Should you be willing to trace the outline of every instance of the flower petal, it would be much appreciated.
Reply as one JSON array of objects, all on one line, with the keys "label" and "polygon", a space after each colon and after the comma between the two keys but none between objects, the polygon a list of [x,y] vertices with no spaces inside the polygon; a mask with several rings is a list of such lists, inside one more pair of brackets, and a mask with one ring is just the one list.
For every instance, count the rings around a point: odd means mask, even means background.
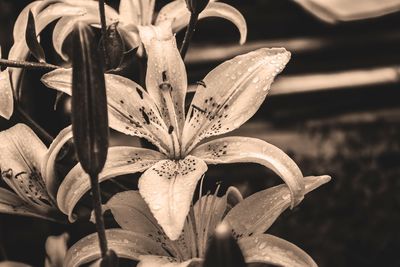
[{"label": "flower petal", "polygon": [[[159,114],[158,108],[149,94],[136,83],[129,79],[113,74],[105,74],[107,94],[109,119],[110,127],[126,134],[137,136],[145,138],[157,146],[163,153],[167,153],[172,146],[170,136],[168,130]],[[46,86],[63,92],[70,95],[71,93],[71,80],[72,74],[71,69],[58,69],[44,75],[41,80]]]},{"label": "flower petal", "polygon": [[188,214],[194,191],[198,181],[207,169],[207,165],[201,160],[193,156],[189,156],[184,159],[175,161],[169,160],[162,160],[147,170],[139,180],[139,191],[142,196],[148,205],[152,213],[167,235],[172,240],[176,240],[181,234],[187,214]]},{"label": "flower petal", "polygon": [[155,100],[160,109],[162,115],[168,126],[177,124],[180,133],[182,131],[184,119],[184,104],[187,88],[187,76],[184,64],[177,47],[175,38],[172,32],[170,23],[166,22],[157,26],[139,27],[139,33],[146,50],[148,56],[146,80],[146,88],[148,92]]},{"label": "flower petal", "polygon": [[[63,2],[52,4],[39,13],[35,12],[35,8],[31,12],[35,15],[36,29],[36,33],[39,35],[44,28],[53,21],[63,16],[76,15],[82,14],[83,10],[79,7],[75,7],[67,4]],[[15,60],[25,60],[29,54],[29,49],[26,43],[25,38],[25,31],[27,23],[29,8],[25,8],[20,17],[14,27],[14,43],[10,50],[8,58]],[[19,89],[19,82],[20,76],[23,70],[18,68],[10,68],[12,84],[14,85],[15,95],[19,97],[20,94]],[[54,1],[42,1],[43,7]],[[30,7],[36,7],[37,10],[41,10],[41,5],[33,5]]]},{"label": "flower petal", "polygon": [[119,6],[120,22],[125,25],[131,24],[136,25],[147,25],[151,24],[152,19],[154,11],[155,0],[121,0]]},{"label": "flower petal", "polygon": [[1,213],[24,216],[34,217],[44,219],[48,219],[53,220],[53,218],[46,215],[42,213],[27,203],[17,195],[4,188],[0,188],[0,213]]},{"label": "flower petal", "polygon": [[144,255],[139,257],[140,261],[137,266],[138,267],[198,267],[202,266],[202,260],[200,259],[192,259],[182,262],[181,263],[178,259],[169,257],[161,256],[148,255]]},{"label": "flower petal", "polygon": [[[264,233],[270,227],[280,214],[290,206],[290,192],[288,188],[285,184],[282,184],[256,193],[248,197],[230,210],[224,219],[231,227],[237,237],[249,236]],[[313,190],[326,183],[330,180],[330,176],[310,176],[304,178],[305,186],[305,192],[308,193]]]},{"label": "flower petal", "polygon": [[[130,174],[143,171],[160,160],[165,159],[164,155],[156,151],[147,149],[132,147],[110,147],[104,169],[99,175],[99,182],[101,182],[120,175],[126,174]],[[90,190],[90,182],[89,177],[83,170],[79,163],[68,173],[68,174],[60,185],[57,195],[57,202],[60,210],[69,216],[69,220],[73,223],[76,219],[73,213],[74,208],[83,195]]]},{"label": "flower petal", "polygon": [[[113,250],[119,257],[138,261],[140,256],[149,254],[153,255],[168,256],[168,254],[161,245],[155,242],[144,234],[118,229],[108,229],[106,233],[109,248]],[[65,267],[77,267],[98,259],[101,257],[98,241],[97,233],[94,233],[85,237],[72,246],[67,253],[64,264]]]},{"label": "flower petal", "polygon": [[3,71],[0,71],[0,116],[8,120],[11,116],[13,113],[14,104],[13,93],[13,89],[11,84],[10,75],[8,68]]},{"label": "flower petal", "polygon": [[21,198],[27,203],[40,210],[46,212],[54,208],[54,204],[47,192],[40,171],[40,167],[46,151],[46,147],[30,128],[23,124],[18,124],[5,131],[0,132],[0,166],[2,178],[13,190]]},{"label": "flower petal", "polygon": [[[61,56],[63,60],[68,61],[68,55],[63,52],[62,49],[63,44],[66,39],[72,31],[74,27],[79,21],[84,22],[88,24],[100,24],[100,20],[97,1],[80,1],[76,4],[81,7],[85,9],[85,14],[78,16],[74,16],[64,17],[59,20],[54,28],[52,38],[54,48],[57,53]],[[108,25],[112,24],[118,20],[118,13],[113,9],[107,5],[105,5],[106,23]]]},{"label": "flower petal", "polygon": [[237,128],[249,119],[258,109],[263,102],[269,90],[275,76],[283,70],[290,57],[290,53],[283,48],[273,48],[271,49],[263,48],[234,58],[223,63],[210,72],[201,83],[200,81],[186,119],[182,139],[182,145],[188,152],[200,141],[204,138],[225,133],[233,130]]},{"label": "flower petal", "polygon": [[62,267],[67,251],[67,243],[69,239],[69,237],[68,233],[64,233],[58,236],[49,236],[46,240],[45,247],[47,256],[45,260],[45,267]]},{"label": "flower petal", "polygon": [[59,154],[63,147],[68,141],[72,139],[72,130],[71,126],[68,126],[59,133],[53,141],[43,159],[41,166],[41,171],[43,175],[48,193],[49,193],[50,197],[55,200],[56,194],[60,183],[57,179],[55,171],[55,162]]},{"label": "flower petal", "polygon": [[240,163],[248,162],[261,164],[272,170],[283,179],[288,186],[291,193],[291,205],[292,207],[298,204],[304,197],[304,181],[302,173],[294,161],[280,149],[260,139],[243,137],[223,137],[203,144],[196,148],[191,154],[202,159],[209,164]]},{"label": "flower petal", "polygon": [[239,240],[239,245],[242,250],[247,263],[261,263],[272,264],[285,267],[316,267],[317,265],[310,256],[297,246],[289,242],[274,236],[265,234],[250,237],[246,237]]},{"label": "flower petal", "polygon": [[[242,14],[236,9],[228,4],[211,2],[199,15],[199,19],[211,17],[217,17],[226,19],[232,22],[238,29],[240,33],[240,44],[244,44],[246,40],[247,34],[247,25],[245,20]],[[160,11],[157,17],[156,24],[157,25],[167,20],[172,21],[172,29],[174,33],[179,31],[188,25],[190,18],[190,12],[187,8],[185,1],[178,1],[173,1],[163,7]]]}]

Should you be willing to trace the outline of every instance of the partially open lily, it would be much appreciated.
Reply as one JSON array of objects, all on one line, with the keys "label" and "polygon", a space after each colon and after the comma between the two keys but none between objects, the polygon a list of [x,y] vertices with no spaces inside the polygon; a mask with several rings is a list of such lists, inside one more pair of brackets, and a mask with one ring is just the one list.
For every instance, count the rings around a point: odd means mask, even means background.
[{"label": "partially open lily", "polygon": [[54,141],[49,150],[46,147],[30,128],[23,124],[17,124],[10,129],[0,132],[0,162],[1,176],[4,181],[13,191],[0,187],[0,213],[5,213],[30,216],[53,220],[59,220],[63,217],[61,212],[59,212],[54,199],[54,189],[50,189],[54,184],[54,165],[56,157],[65,142],[70,138],[69,129],[64,130]]},{"label": "partially open lily", "polygon": [[[287,186],[283,184],[256,193],[242,200],[240,192],[231,186],[223,197],[217,197],[216,194],[204,196],[191,207],[189,215],[185,221],[184,230],[179,239],[175,241],[169,239],[158,225],[156,220],[137,191],[126,191],[116,195],[106,204],[106,208],[110,209],[115,219],[123,229],[107,229],[107,235],[110,247],[121,257],[140,261],[139,266],[144,267],[181,266],[201,266],[210,237],[221,222],[231,228],[234,236],[238,242],[247,263],[261,263],[292,267],[307,267],[316,266],[312,258],[294,244],[274,236],[265,233],[281,213],[290,206],[290,192]],[[96,236],[92,234],[82,239],[69,249],[64,266],[73,267],[96,260],[99,256]],[[313,176],[304,178],[306,194],[331,180],[329,176]]]},{"label": "partially open lily", "polygon": [[[187,8],[185,0],[176,0],[164,6],[160,11],[156,17],[154,16],[155,0],[120,0],[119,13],[110,10],[107,16],[107,24],[118,22],[118,28],[131,47],[138,47],[141,43],[138,31],[138,27],[154,24],[158,25],[164,21],[171,21],[173,31],[177,32],[182,29],[189,23],[190,13]],[[70,16],[60,19],[55,28],[53,34],[53,42],[55,49],[63,59],[68,60],[67,56],[62,50],[63,43],[77,21],[83,21],[89,24],[99,24],[99,15],[97,9],[88,8],[86,13],[81,16]],[[221,3],[217,3],[215,0],[210,2],[205,9],[199,15],[199,19],[210,17],[218,17],[226,19],[234,23],[239,30],[240,34],[240,43],[243,44],[245,42],[247,34],[247,28],[245,20],[239,11],[227,4]],[[82,3],[86,4],[84,0],[76,3],[78,7]]]},{"label": "partially open lily", "polygon": [[[249,119],[257,110],[263,102],[276,75],[283,70],[290,57],[290,53],[283,48],[260,49],[224,62],[209,73],[199,84],[190,107],[185,117],[184,103],[187,90],[187,78],[184,64],[179,54],[170,24],[164,23],[159,26],[140,27],[140,34],[148,55],[148,66],[146,80],[146,90],[136,83],[121,76],[109,74],[105,75],[108,99],[110,127],[124,133],[145,138],[154,144],[160,151],[141,148],[114,147],[110,149],[105,167],[99,178],[101,182],[119,175],[145,171],[139,181],[139,190],[157,220],[170,239],[177,239],[181,233],[194,191],[199,180],[207,168],[207,164],[250,162],[261,164],[271,169],[285,181],[291,193],[291,206],[298,204],[304,196],[304,185],[303,176],[297,165],[280,149],[262,140],[243,137],[223,137],[198,145],[205,138],[226,133],[237,128]],[[82,196],[89,190],[89,180],[78,164],[65,178],[58,191],[57,200],[60,209],[72,219],[74,207]],[[43,76],[42,80],[47,86],[71,94],[71,69],[58,69]]]}]

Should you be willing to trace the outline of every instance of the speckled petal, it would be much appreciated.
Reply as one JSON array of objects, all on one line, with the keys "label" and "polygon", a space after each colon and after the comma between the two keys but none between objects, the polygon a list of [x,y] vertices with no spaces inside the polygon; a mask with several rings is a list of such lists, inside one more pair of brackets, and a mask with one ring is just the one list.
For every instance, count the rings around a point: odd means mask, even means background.
[{"label": "speckled petal", "polygon": [[[139,260],[140,255],[153,255],[168,256],[168,253],[157,243],[142,233],[137,233],[119,229],[108,229],[106,233],[109,248],[113,250],[119,257],[134,260]],[[65,267],[78,267],[82,265],[96,260],[100,258],[100,251],[97,233],[95,233],[85,237],[72,246],[67,253],[64,264]]]},{"label": "speckled petal", "polygon": [[201,264],[202,260],[198,259],[192,259],[182,262],[181,262],[176,258],[161,256],[148,255],[144,255],[139,257],[140,261],[137,267],[198,267],[202,266]]},{"label": "speckled petal", "polygon": [[[99,182],[102,182],[120,175],[142,172],[157,162],[166,158],[164,155],[156,151],[148,149],[131,147],[110,147],[107,158],[103,171],[99,175]],[[83,195],[90,190],[90,180],[88,175],[83,170],[78,163],[67,175],[60,186],[57,195],[57,203],[60,210],[69,216],[70,221],[74,221],[76,219],[73,213],[74,208]]]},{"label": "speckled petal", "polygon": [[[231,227],[236,237],[238,238],[260,234],[264,233],[271,226],[281,213],[285,211],[290,205],[290,192],[288,187],[284,184],[260,191],[248,197],[230,210],[224,219]],[[312,176],[304,178],[305,186],[305,192],[308,193],[313,190],[326,183],[330,180],[330,176]]]},{"label": "speckled petal", "polygon": [[[151,96],[138,84],[131,80],[121,76],[110,74],[105,74],[106,85],[108,104],[109,121],[110,127],[126,134],[142,137],[153,143],[164,153],[168,153],[172,146],[172,139],[168,133],[168,129],[160,115],[159,110]],[[58,69],[44,75],[41,80],[46,86],[60,91],[70,95],[71,93],[71,81],[72,73],[71,69]]]},{"label": "speckled petal", "polygon": [[139,33],[146,50],[148,57],[146,79],[146,89],[156,102],[160,109],[162,115],[168,126],[178,124],[179,132],[183,129],[184,115],[184,104],[187,88],[187,77],[185,67],[177,47],[175,38],[172,32],[170,22],[166,22],[157,26],[139,27]]},{"label": "speckled petal", "polygon": [[203,144],[196,148],[191,154],[202,159],[208,164],[241,163],[249,162],[250,163],[258,163],[272,170],[283,179],[288,186],[291,193],[291,205],[292,207],[300,202],[304,196],[304,181],[303,176],[299,168],[293,160],[279,148],[262,140],[254,138],[240,137],[223,137]]},{"label": "speckled petal", "polygon": [[[199,18],[200,19],[211,17],[216,17],[223,18],[232,22],[238,29],[240,33],[240,44],[242,44],[246,41],[247,33],[247,27],[246,22],[242,14],[238,10],[231,6],[227,4],[223,3],[209,3],[207,7],[200,13]],[[156,25],[164,21],[168,20],[172,21],[172,27],[174,33],[179,31],[188,25],[190,17],[190,13],[186,6],[185,1],[178,0],[169,3],[162,8],[157,16]]]},{"label": "speckled petal", "polygon": [[139,191],[142,196],[148,205],[152,213],[167,235],[172,240],[176,240],[181,234],[186,217],[188,213],[195,189],[198,181],[207,169],[207,165],[202,160],[192,156],[189,156],[182,160],[164,160],[157,163],[146,171],[139,180]]},{"label": "speckled petal", "polygon": [[317,266],[313,259],[305,252],[294,244],[274,236],[266,234],[256,235],[252,237],[247,237],[240,239],[238,243],[241,248],[247,263],[259,263],[272,264],[284,267],[317,267]]},{"label": "speckled petal", "polygon": [[41,211],[45,212],[53,209],[54,205],[46,190],[44,182],[40,172],[40,168],[46,151],[46,147],[30,128],[23,124],[17,124],[10,129],[0,132],[0,166],[2,178],[14,191],[22,199],[27,203]]},{"label": "speckled petal", "polygon": [[14,102],[13,95],[13,90],[10,79],[10,75],[8,69],[8,68],[3,71],[0,71],[0,116],[8,120],[11,116],[13,113]]},{"label": "speckled petal", "polygon": [[199,142],[204,138],[225,133],[236,129],[253,116],[265,99],[275,76],[283,70],[290,57],[290,53],[283,48],[275,48],[271,49],[263,48],[234,58],[223,63],[210,72],[199,84],[187,115],[182,138],[182,145],[188,152]]},{"label": "speckled petal", "polygon": [[4,188],[0,188],[0,213],[16,215],[34,217],[38,218],[45,219],[53,220],[53,218],[39,211],[26,202],[16,194]]}]

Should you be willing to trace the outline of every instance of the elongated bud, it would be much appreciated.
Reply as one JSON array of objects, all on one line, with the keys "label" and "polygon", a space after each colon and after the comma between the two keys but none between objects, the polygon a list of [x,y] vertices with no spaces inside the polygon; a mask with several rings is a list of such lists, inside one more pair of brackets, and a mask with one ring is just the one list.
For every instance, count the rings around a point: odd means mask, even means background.
[{"label": "elongated bud", "polygon": [[222,223],[217,227],[208,247],[205,256],[204,267],[218,266],[219,267],[247,267],[241,250],[236,241],[232,236],[230,227],[226,223]]},{"label": "elongated bud", "polygon": [[208,4],[210,0],[186,0],[186,2],[188,10],[192,13],[199,14],[205,9]]},{"label": "elongated bud", "polygon": [[74,30],[73,37],[73,70],[72,93],[72,126],[75,145],[78,157],[83,169],[88,173],[97,175],[103,168],[107,156],[108,146],[108,137],[109,131],[108,127],[107,104],[105,82],[102,65],[102,61],[97,49],[97,45],[94,39],[94,34],[89,25],[78,23]]}]

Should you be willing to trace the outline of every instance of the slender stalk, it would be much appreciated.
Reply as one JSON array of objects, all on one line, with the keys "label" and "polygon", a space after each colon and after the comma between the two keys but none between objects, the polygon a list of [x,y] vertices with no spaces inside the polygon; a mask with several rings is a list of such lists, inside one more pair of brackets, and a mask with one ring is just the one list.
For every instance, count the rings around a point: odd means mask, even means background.
[{"label": "slender stalk", "polygon": [[104,258],[105,257],[108,250],[107,240],[106,238],[104,221],[102,211],[101,203],[100,188],[98,180],[98,174],[90,174],[91,189],[92,195],[92,200],[94,211],[96,224],[96,228],[98,235],[100,248],[102,257]]},{"label": "slender stalk", "polygon": [[183,60],[185,58],[187,51],[189,47],[190,42],[195,30],[197,23],[199,14],[194,12],[192,12],[190,16],[190,19],[189,24],[186,30],[184,38],[182,45],[180,49],[180,53]]},{"label": "slender stalk", "polygon": [[15,111],[17,115],[18,115],[20,119],[33,129],[33,131],[37,134],[43,139],[46,144],[46,145],[50,145],[54,139],[49,133],[45,130],[36,122],[32,119],[30,115],[25,112],[17,103]]},{"label": "slender stalk", "polygon": [[59,68],[61,67],[52,64],[35,62],[31,62],[14,60],[4,59],[0,59],[0,66],[13,67],[17,68],[34,69],[53,70]]},{"label": "slender stalk", "polygon": [[107,32],[106,20],[105,11],[105,4],[104,0],[99,0],[99,9],[101,25],[101,31],[103,43],[102,47],[104,60],[105,66],[109,68],[110,62],[107,51],[107,41],[108,43]]}]

